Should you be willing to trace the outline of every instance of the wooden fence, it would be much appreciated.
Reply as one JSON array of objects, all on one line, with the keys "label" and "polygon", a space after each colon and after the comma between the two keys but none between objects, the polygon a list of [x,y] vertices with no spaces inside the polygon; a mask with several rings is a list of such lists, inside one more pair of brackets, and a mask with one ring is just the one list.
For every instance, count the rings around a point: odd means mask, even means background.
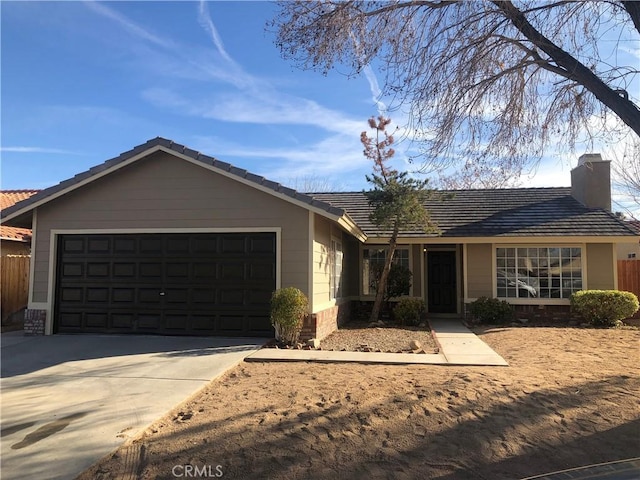
[{"label": "wooden fence", "polygon": [[0,299],[1,321],[3,325],[11,313],[12,314],[26,307],[28,302],[29,274],[29,266],[30,256],[26,255],[9,255],[0,257]]},{"label": "wooden fence", "polygon": [[[618,290],[631,292],[640,298],[640,260],[636,259],[630,260],[618,260]],[[635,314],[633,318],[640,318],[640,311]]]}]

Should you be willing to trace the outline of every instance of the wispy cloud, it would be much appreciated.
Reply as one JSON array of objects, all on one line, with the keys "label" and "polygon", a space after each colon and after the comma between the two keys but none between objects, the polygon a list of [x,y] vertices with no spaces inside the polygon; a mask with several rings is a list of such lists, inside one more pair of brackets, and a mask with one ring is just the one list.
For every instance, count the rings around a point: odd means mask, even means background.
[{"label": "wispy cloud", "polygon": [[382,92],[379,86],[376,75],[370,65],[366,65],[363,70],[371,91],[372,97],[373,102],[377,105],[378,113],[381,115],[385,115],[387,111],[387,106],[382,100]]},{"label": "wispy cloud", "polygon": [[95,12],[116,22],[132,34],[140,38],[159,46],[166,48],[174,48],[175,44],[170,40],[165,39],[157,35],[142,27],[116,11],[97,1],[88,1],[84,4]]},{"label": "wispy cloud", "polygon": [[54,154],[77,155],[82,155],[82,153],[61,149],[41,147],[27,146],[4,146],[0,148],[0,152],[23,153],[35,153]]},{"label": "wispy cloud", "polygon": [[235,63],[225,50],[222,40],[212,20],[208,7],[207,2],[201,0],[199,4],[199,20],[200,24],[210,35],[213,42],[216,47],[219,54],[230,63]]}]

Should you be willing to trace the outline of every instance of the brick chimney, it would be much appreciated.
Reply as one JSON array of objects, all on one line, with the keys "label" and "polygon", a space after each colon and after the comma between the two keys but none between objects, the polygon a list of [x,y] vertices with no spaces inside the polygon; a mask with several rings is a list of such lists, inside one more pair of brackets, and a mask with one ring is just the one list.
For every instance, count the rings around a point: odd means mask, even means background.
[{"label": "brick chimney", "polygon": [[571,192],[573,197],[589,208],[601,208],[611,212],[611,186],[610,161],[602,159],[599,153],[593,154],[584,154],[579,157],[578,166],[571,170]]}]

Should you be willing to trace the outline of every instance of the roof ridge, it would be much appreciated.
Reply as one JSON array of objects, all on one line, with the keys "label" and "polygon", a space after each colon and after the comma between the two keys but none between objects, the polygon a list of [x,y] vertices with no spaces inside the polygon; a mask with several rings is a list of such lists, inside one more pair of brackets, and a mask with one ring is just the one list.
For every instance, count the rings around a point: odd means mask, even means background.
[{"label": "roof ridge", "polygon": [[155,147],[160,147],[187,156],[205,166],[209,166],[221,171],[225,171],[237,178],[250,182],[296,201],[324,211],[332,215],[341,216],[345,214],[345,210],[332,205],[290,188],[286,187],[279,183],[271,181],[262,176],[254,174],[248,171],[199,152],[167,138],[158,136],[118,155],[45,189],[36,191],[37,193],[6,208],[3,213],[5,217],[14,213],[59,192],[63,192],[67,189],[83,181],[91,178]]}]

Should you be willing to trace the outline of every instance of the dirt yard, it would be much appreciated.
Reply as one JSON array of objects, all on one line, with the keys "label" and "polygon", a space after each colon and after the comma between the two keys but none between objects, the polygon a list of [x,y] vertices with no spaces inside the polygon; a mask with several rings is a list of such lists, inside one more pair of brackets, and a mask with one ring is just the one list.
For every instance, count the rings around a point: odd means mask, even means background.
[{"label": "dirt yard", "polygon": [[540,327],[480,329],[477,333],[511,364],[507,367],[388,366],[344,364],[281,363],[243,363],[148,429],[145,433],[83,474],[80,479],[169,479],[200,471],[200,478],[249,479],[515,479],[583,465],[640,456],[640,408],[639,331]]}]

